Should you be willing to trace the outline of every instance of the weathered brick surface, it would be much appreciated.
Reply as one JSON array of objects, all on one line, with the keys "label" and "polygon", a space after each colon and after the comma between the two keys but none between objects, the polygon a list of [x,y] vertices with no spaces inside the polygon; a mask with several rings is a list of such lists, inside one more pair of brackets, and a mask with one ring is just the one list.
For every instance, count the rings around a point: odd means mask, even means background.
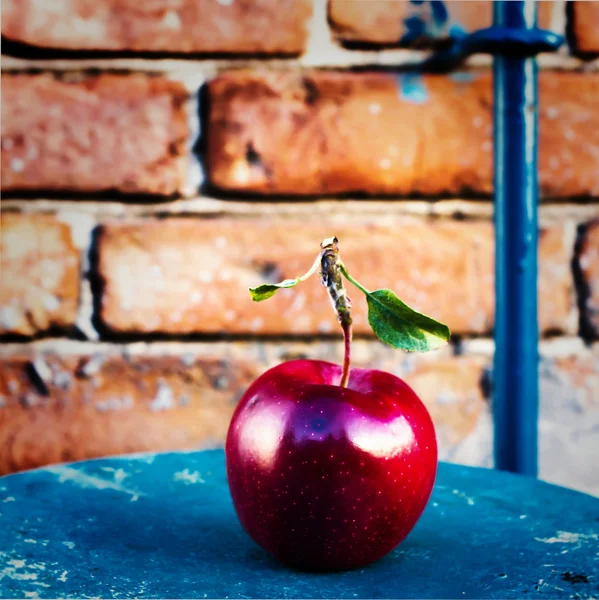
[{"label": "weathered brick surface", "polygon": [[87,0],[72,0],[67,3],[37,2],[33,0],[2,0],[2,34],[9,39],[41,47],[82,50],[231,53],[274,53],[297,54],[303,50],[307,35],[307,22],[311,14],[312,0],[237,0],[233,1],[191,0],[154,0],[148,3],[135,0],[113,0],[98,2]]},{"label": "weathered brick surface", "polygon": [[540,403],[539,436],[540,477],[548,481],[581,490],[599,496],[599,464],[597,460],[597,431],[599,431],[599,344],[595,344],[582,355],[542,360],[540,367]]},{"label": "weathered brick surface", "polygon": [[[253,303],[246,289],[263,282],[295,277],[307,271],[319,251],[319,241],[331,235],[339,236],[343,258],[354,276],[368,288],[388,287],[396,291],[409,305],[448,323],[454,333],[487,333],[492,327],[494,306],[493,235],[492,224],[479,222],[389,222],[385,225],[365,218],[331,218],[323,220],[254,219],[185,219],[106,224],[98,238],[98,270],[104,285],[100,312],[104,324],[114,332],[144,334],[159,332],[173,335],[194,333],[221,334],[315,334],[338,333],[338,325],[317,275],[293,290],[283,290],[267,302]],[[572,281],[570,266],[573,238],[565,226],[545,230],[540,239],[540,319],[542,330],[569,331],[572,326]],[[368,332],[365,303],[362,294],[347,284],[354,303],[353,317],[357,332]]]},{"label": "weathered brick surface", "polygon": [[[277,194],[328,194],[358,192],[395,195],[420,194],[433,196],[466,192],[488,195],[492,193],[492,103],[491,76],[487,73],[460,76],[371,73],[315,72],[304,74],[242,71],[223,74],[209,84],[211,107],[209,118],[207,163],[209,179],[214,186],[227,190]],[[599,195],[599,113],[596,109],[599,92],[599,73],[549,73],[540,75],[540,112],[539,173],[541,193],[547,197]]]},{"label": "weathered brick surface", "polygon": [[593,1],[572,1],[571,26],[575,48],[578,52],[585,53],[599,54],[599,2]]},{"label": "weathered brick surface", "polygon": [[[538,246],[539,275],[538,296],[538,313],[540,332],[563,333],[573,334],[577,333],[577,314],[574,308],[575,294],[571,265],[575,235],[573,229],[568,226],[561,227],[555,226],[540,231]],[[494,309],[494,290],[493,292],[493,311]],[[493,245],[492,254],[496,251]]]},{"label": "weathered brick surface", "polygon": [[240,363],[232,365],[217,358],[188,361],[170,357],[127,359],[111,357],[102,362],[102,356],[75,358],[52,355],[5,359],[0,369],[0,474],[51,463],[139,451],[195,448],[222,443],[236,400],[255,375],[250,368]]},{"label": "weathered brick surface", "polygon": [[4,74],[2,78],[2,190],[63,190],[89,192],[114,189],[123,192],[160,194],[170,195],[181,191],[186,177],[185,147],[188,130],[183,107],[185,92],[181,84],[143,75],[103,75],[61,80],[50,75]]},{"label": "weathered brick surface", "polygon": [[[190,352],[160,356],[109,354],[61,355],[49,350],[0,358],[0,474],[51,463],[132,452],[222,446],[235,404],[251,381],[270,366],[298,355],[337,361],[341,360],[341,344],[249,344],[222,346],[199,355]],[[452,358],[443,353],[430,357],[407,357],[378,343],[357,341],[354,365],[388,369],[405,378],[423,398],[435,422],[442,458],[449,458],[473,432],[486,406],[479,384],[483,360],[470,357]]]},{"label": "weathered brick surface", "polygon": [[[473,434],[487,408],[484,392],[483,382],[484,370],[486,361],[478,357],[467,357],[449,357],[445,359],[418,363],[412,372],[407,373],[404,377],[424,401],[434,422],[438,440],[443,449],[444,459],[450,458],[459,448],[461,443]],[[476,461],[484,456],[473,456],[465,460]]]},{"label": "weathered brick surface", "polygon": [[[433,3],[425,2],[418,4],[405,0],[329,0],[329,17],[333,30],[338,38],[345,41],[362,42],[389,45],[420,45],[455,37],[461,34],[492,26],[492,1],[480,0],[475,2],[458,0],[441,3]],[[564,3],[550,2],[538,2],[538,25],[543,28],[552,28],[552,14],[555,9],[564,11]]]},{"label": "weathered brick surface", "polygon": [[79,293],[79,251],[74,247],[69,226],[50,216],[35,215],[2,214],[0,218],[0,334],[32,335],[54,328],[67,328],[75,324]]},{"label": "weathered brick surface", "polygon": [[599,338],[599,220],[589,224],[585,229],[582,239],[578,256],[578,265],[583,280],[581,292],[583,301],[582,314],[582,320],[584,332],[592,335],[596,338]]},{"label": "weathered brick surface", "polygon": [[[0,474],[54,462],[130,452],[222,446],[234,405],[249,383],[263,371],[282,361],[305,357],[341,362],[342,343],[321,341],[310,343],[283,343],[239,342],[224,344],[168,344],[152,352],[127,347],[125,352],[101,346],[77,354],[47,345],[3,353],[0,363]],[[435,423],[441,459],[476,465],[492,465],[492,427],[486,395],[489,379],[485,373],[491,366],[490,354],[452,356],[448,349],[424,355],[407,354],[393,350],[376,341],[354,340],[353,365],[385,370],[405,379],[425,402]],[[584,352],[557,358],[543,355],[540,366],[540,474],[543,479],[599,494],[599,474],[595,459],[595,430],[599,425],[599,343]]]}]

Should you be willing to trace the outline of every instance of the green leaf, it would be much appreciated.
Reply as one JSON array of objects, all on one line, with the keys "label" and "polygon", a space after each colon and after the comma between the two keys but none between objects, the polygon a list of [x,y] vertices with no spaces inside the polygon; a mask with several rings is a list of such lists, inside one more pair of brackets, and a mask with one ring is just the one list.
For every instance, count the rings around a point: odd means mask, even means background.
[{"label": "green leaf", "polygon": [[376,336],[382,341],[397,349],[424,352],[437,349],[449,341],[450,331],[447,326],[425,315],[414,310],[404,303],[391,291],[387,289],[381,289],[371,292],[363,286],[349,274],[345,265],[340,264],[341,272],[346,278],[366,295],[368,308],[368,320]]},{"label": "green leaf", "polygon": [[303,277],[298,277],[295,279],[288,279],[276,284],[263,284],[249,290],[252,300],[258,302],[271,298],[280,288],[289,288],[293,287],[302,281]]},{"label": "green leaf", "polygon": [[361,286],[359,286],[366,295],[368,307],[368,320],[376,336],[382,341],[397,349],[424,352],[437,349],[449,341],[450,332],[447,326],[425,315],[414,310],[404,303],[391,291],[387,289],[381,289],[370,292]]},{"label": "green leaf", "polygon": [[293,287],[299,283],[304,281],[314,274],[318,269],[320,265],[320,256],[319,254],[308,272],[294,279],[287,279],[279,283],[273,284],[263,284],[253,288],[248,288],[253,301],[258,302],[271,298],[280,289]]}]

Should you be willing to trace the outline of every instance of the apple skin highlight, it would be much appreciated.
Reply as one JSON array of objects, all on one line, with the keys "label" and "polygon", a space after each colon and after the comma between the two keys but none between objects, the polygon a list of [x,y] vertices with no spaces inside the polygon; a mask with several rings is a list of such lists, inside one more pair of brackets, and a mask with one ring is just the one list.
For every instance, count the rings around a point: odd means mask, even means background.
[{"label": "apple skin highlight", "polygon": [[234,505],[241,524],[253,540],[284,564],[303,570],[336,571],[362,567],[379,559],[395,548],[412,530],[430,498],[437,470],[437,443],[432,421],[424,405],[412,389],[398,377],[382,371],[356,368],[351,369],[347,388],[339,385],[342,374],[341,366],[321,361],[297,360],[283,363],[267,371],[252,384],[242,398],[232,418],[226,441],[227,476]]}]

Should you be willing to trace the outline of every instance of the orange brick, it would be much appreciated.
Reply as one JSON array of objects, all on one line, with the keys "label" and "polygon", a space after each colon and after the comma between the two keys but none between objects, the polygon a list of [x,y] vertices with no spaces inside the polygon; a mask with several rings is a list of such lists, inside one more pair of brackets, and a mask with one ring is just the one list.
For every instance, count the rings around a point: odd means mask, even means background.
[{"label": "orange brick", "polygon": [[[492,1],[480,0],[475,2],[458,0],[442,3],[447,15],[443,15],[443,9],[436,19],[432,9],[432,4],[427,2],[417,5],[407,0],[329,0],[329,17],[333,30],[338,38],[344,41],[362,42],[389,45],[402,44],[424,44],[453,37],[455,29],[460,33],[473,31],[491,26],[493,21],[492,10]],[[543,28],[551,28],[552,12],[555,8],[553,1],[538,2],[538,14],[539,26]],[[414,38],[412,34],[414,27],[410,27],[410,23],[421,29],[421,34]],[[563,5],[556,8],[563,11]]]},{"label": "orange brick", "polygon": [[596,339],[599,338],[599,221],[589,223],[583,235],[581,246],[577,259],[578,267],[582,276],[583,282],[582,289],[578,291],[582,296],[582,321],[584,333]]},{"label": "orange brick", "polygon": [[108,0],[100,3],[88,0],[74,0],[62,4],[60,10],[48,2],[39,3],[34,0],[2,0],[2,35],[8,39],[40,47],[79,50],[232,53],[269,53],[298,54],[303,50],[307,35],[307,25],[312,9],[312,0],[255,0],[251,2],[217,2],[197,0],[155,0],[141,3],[136,0]]},{"label": "orange brick", "polygon": [[46,353],[25,357],[14,357],[3,360],[0,369],[0,474],[52,463],[134,452],[197,448],[222,444],[236,400],[255,375],[249,367],[239,363],[233,365],[219,359],[186,360],[178,357],[140,358],[128,360],[122,357],[94,355],[78,358]]},{"label": "orange brick", "polygon": [[[211,104],[208,127],[208,173],[211,183],[221,189],[269,194],[314,195],[358,192],[394,195],[454,195],[467,192],[487,196],[492,193],[492,105],[491,76],[487,73],[462,76],[331,72],[293,73],[240,71],[223,74],[209,84]],[[542,195],[552,197],[599,195],[599,113],[596,108],[599,91],[599,74],[546,72],[540,75],[540,104],[539,181]]]},{"label": "orange brick", "polygon": [[593,1],[582,1],[578,0],[570,3],[572,5],[571,20],[571,28],[574,41],[575,51],[582,53],[599,54],[599,2]]},{"label": "orange brick", "polygon": [[[247,289],[260,283],[295,277],[307,271],[318,253],[321,239],[335,234],[340,238],[343,259],[354,276],[368,288],[390,287],[411,306],[447,323],[454,333],[487,333],[492,329],[494,308],[493,231],[489,222],[390,222],[383,224],[368,221],[368,216],[347,218],[332,217],[325,221],[310,219],[300,222],[279,217],[267,219],[183,219],[107,224],[100,232],[98,270],[105,287],[101,300],[101,318],[108,329],[115,332],[137,334],[162,333],[173,335],[197,333],[220,334],[314,335],[340,332],[329,301],[316,276],[292,290],[281,290],[274,298],[262,303],[252,303]],[[573,242],[564,228],[556,227],[541,234],[540,319],[542,330],[569,331],[572,326],[573,295],[570,265]],[[354,302],[353,318],[357,332],[369,332],[363,295],[348,283],[348,291]]]},{"label": "orange brick", "polygon": [[183,107],[185,92],[180,84],[144,75],[117,75],[107,74],[63,81],[50,75],[4,74],[2,80],[2,190],[64,190],[84,192],[115,190],[122,192],[170,195],[182,191],[186,176],[185,146],[188,129]]},{"label": "orange brick", "polygon": [[425,403],[434,422],[438,440],[441,447],[448,450],[457,448],[469,436],[473,434],[483,414],[488,408],[482,383],[484,371],[488,361],[480,357],[471,357],[461,356],[426,362],[418,361],[413,371],[405,375],[405,379]]},{"label": "orange brick", "polygon": [[24,215],[7,213],[1,216],[0,247],[0,270],[2,274],[2,282],[0,286],[0,334],[32,335],[56,328],[68,328],[75,325],[79,294],[79,253],[73,244],[69,226],[45,215]]}]

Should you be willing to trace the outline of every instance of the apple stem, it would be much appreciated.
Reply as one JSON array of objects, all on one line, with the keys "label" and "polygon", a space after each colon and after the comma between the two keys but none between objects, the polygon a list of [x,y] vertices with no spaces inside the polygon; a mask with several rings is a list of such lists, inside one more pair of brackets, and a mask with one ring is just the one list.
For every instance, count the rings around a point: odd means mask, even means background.
[{"label": "apple stem", "polygon": [[344,289],[339,251],[339,247],[337,237],[324,239],[321,245],[322,251],[320,255],[321,263],[321,282],[327,289],[332,304],[344,334],[344,358],[342,374],[340,382],[340,387],[347,387],[349,379],[352,331],[351,302]]},{"label": "apple stem", "polygon": [[344,360],[343,365],[342,376],[340,382],[340,386],[345,388],[348,385],[350,370],[351,340],[352,340],[352,329],[351,323],[346,325],[342,325],[344,337]]}]

